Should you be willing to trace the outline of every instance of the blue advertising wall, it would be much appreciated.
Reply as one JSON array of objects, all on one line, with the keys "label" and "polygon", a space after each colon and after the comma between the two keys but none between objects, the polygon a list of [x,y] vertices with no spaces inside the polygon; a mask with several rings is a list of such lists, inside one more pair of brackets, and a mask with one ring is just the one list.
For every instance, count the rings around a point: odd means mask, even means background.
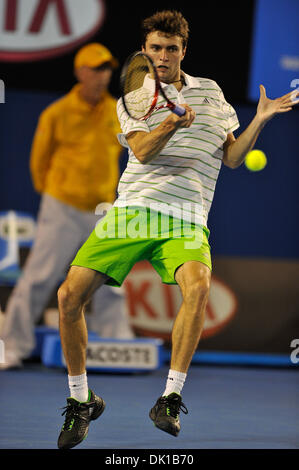
[{"label": "blue advertising wall", "polygon": [[253,100],[258,100],[259,96],[259,84],[262,83],[273,97],[282,95],[290,91],[290,87],[295,88],[299,86],[299,29],[298,25],[299,17],[299,4],[298,0],[257,0],[255,3],[255,9],[253,23],[251,62],[249,77],[249,88],[248,90],[249,98]]}]

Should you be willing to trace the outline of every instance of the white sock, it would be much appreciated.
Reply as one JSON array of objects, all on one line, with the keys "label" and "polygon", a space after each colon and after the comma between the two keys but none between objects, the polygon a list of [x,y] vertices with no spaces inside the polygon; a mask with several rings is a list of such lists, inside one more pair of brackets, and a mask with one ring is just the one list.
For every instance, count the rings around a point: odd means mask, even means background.
[{"label": "white sock", "polygon": [[168,377],[165,390],[162,396],[167,396],[172,393],[174,392],[180,395],[186,378],[187,374],[185,373],[170,369],[168,375]]},{"label": "white sock", "polygon": [[70,396],[80,402],[86,402],[88,399],[89,392],[88,387],[87,376],[86,371],[84,374],[76,376],[69,376],[68,374],[68,381],[70,392]]}]

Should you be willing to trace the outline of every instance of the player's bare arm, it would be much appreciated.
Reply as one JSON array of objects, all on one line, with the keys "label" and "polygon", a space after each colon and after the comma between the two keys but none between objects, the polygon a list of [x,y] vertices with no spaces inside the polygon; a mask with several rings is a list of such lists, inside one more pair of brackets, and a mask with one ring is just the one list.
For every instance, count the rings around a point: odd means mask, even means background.
[{"label": "player's bare arm", "polygon": [[266,91],[263,85],[260,85],[260,97],[255,116],[244,132],[236,139],[233,136],[233,134],[229,134],[223,148],[224,148],[223,164],[231,168],[238,168],[243,162],[247,153],[253,148],[258,137],[265,124],[277,114],[284,113],[292,110],[292,107],[299,102],[299,100],[294,99],[299,96],[299,93],[294,93],[294,90],[280,97],[273,100],[269,99],[266,95]]},{"label": "player's bare arm", "polygon": [[264,125],[263,121],[256,115],[244,132],[236,139],[234,138],[233,134],[229,134],[223,148],[224,150],[223,159],[223,163],[227,166],[233,169],[239,167],[243,162],[247,153],[252,149]]},{"label": "player's bare arm", "polygon": [[137,159],[144,164],[148,163],[160,153],[170,139],[179,128],[187,128],[191,126],[195,118],[195,113],[189,105],[183,104],[182,106],[186,109],[186,113],[180,117],[172,113],[157,127],[149,133],[140,131],[132,132],[127,135],[127,141]]}]

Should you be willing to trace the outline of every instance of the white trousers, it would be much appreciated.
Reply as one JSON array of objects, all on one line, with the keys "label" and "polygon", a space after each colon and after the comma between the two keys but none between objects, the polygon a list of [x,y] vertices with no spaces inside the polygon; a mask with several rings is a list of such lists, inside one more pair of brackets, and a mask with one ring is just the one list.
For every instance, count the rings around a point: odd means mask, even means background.
[{"label": "white trousers", "polygon": [[[34,242],[26,261],[22,274],[9,299],[7,304],[1,338],[4,340],[6,355],[15,358],[22,359],[29,357],[35,346],[34,326],[42,319],[43,313],[55,289],[65,277],[68,269],[77,251],[86,240],[94,228],[99,216],[89,212],[80,211],[46,194],[41,199]],[[104,285],[93,294],[91,305],[91,314],[88,323],[88,329],[96,332],[102,337],[125,338],[135,337],[129,323],[123,289]]]}]

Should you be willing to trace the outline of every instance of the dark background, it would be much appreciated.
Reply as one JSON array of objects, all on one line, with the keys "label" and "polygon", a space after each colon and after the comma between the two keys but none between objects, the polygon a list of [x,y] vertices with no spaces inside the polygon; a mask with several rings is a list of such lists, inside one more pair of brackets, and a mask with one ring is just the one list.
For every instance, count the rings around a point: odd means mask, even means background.
[{"label": "dark background", "polygon": [[[238,102],[246,102],[248,74],[248,65],[250,58],[250,53],[252,22],[255,2],[251,0],[220,2],[169,1],[133,2],[120,2],[116,0],[106,0],[106,18],[100,30],[91,40],[101,42],[106,45],[119,60],[121,64],[130,53],[141,48],[140,24],[142,20],[156,11],[166,9],[176,9],[182,12],[189,23],[190,29],[190,37],[187,54],[184,60],[183,67],[187,73],[215,79],[225,91],[229,99]],[[11,88],[65,92],[73,85],[74,81],[71,70],[75,51],[54,59],[22,64],[0,63],[1,77],[7,85]],[[116,96],[119,92],[118,83],[118,74],[115,74],[111,89]]]}]

